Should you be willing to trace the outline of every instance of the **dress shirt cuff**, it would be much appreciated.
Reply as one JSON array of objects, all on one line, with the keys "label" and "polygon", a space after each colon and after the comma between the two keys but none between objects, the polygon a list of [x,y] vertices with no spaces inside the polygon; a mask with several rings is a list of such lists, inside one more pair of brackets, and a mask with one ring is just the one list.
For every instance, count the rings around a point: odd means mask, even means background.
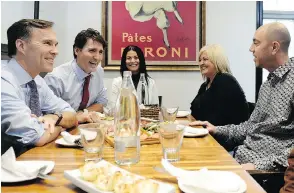
[{"label": "dress shirt cuff", "polygon": [[212,135],[220,137],[228,138],[228,130],[227,126],[217,126],[216,128],[216,132]]},{"label": "dress shirt cuff", "polygon": [[[36,118],[32,118],[33,125],[32,123],[33,128],[25,129],[19,129],[22,130],[22,133],[18,133],[15,135],[22,138],[18,140],[18,141],[24,144],[30,145],[34,145],[42,136],[45,132],[44,125],[43,123],[39,123],[37,119]],[[9,132],[8,133],[9,135]]]},{"label": "dress shirt cuff", "polygon": [[261,158],[263,159],[259,159],[255,161],[254,162],[255,169],[259,170],[263,170],[272,171],[276,169],[277,167],[277,166],[271,158]]},{"label": "dress shirt cuff", "polygon": [[61,113],[66,112],[74,112],[75,113],[76,112],[73,108],[69,107],[64,108],[62,111],[61,109]]}]

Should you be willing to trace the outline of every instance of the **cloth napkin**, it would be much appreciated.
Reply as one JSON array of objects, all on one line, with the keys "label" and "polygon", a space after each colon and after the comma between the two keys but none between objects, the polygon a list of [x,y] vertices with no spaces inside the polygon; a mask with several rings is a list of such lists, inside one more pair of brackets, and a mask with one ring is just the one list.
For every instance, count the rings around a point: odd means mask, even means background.
[{"label": "cloth napkin", "polygon": [[7,172],[12,176],[16,178],[22,178],[31,179],[36,178],[39,172],[40,168],[46,166],[46,163],[34,164],[26,164],[16,161],[15,153],[13,148],[11,146],[1,157],[1,170]]},{"label": "cloth napkin", "polygon": [[61,133],[62,138],[63,137],[66,142],[72,145],[76,144],[75,143],[75,140],[79,138],[81,137],[79,137],[77,138],[76,136],[72,135],[69,133],[65,131],[64,131],[62,132]]},{"label": "cloth napkin", "polygon": [[242,185],[246,185],[244,181],[236,174],[232,172],[224,171],[218,171],[208,170],[204,168],[198,171],[188,171],[178,168],[174,166],[166,160],[162,159],[161,163],[167,172],[176,177],[177,177],[178,181],[189,188],[193,192],[217,193],[239,193]]},{"label": "cloth napkin", "polygon": [[[79,135],[72,135],[69,133],[65,131],[64,131],[60,133],[62,134],[61,135],[67,143],[72,144],[70,145],[76,144],[75,141],[76,140],[81,138],[81,136]],[[96,137],[97,133],[94,131],[88,131],[84,130],[83,132],[85,136],[86,140],[94,140]]]}]

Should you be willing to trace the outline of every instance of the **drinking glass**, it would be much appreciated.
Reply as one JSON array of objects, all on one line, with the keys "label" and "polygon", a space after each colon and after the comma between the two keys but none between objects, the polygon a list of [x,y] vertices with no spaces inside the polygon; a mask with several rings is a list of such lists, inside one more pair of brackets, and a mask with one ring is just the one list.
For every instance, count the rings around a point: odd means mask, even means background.
[{"label": "drinking glass", "polygon": [[107,129],[106,125],[105,125],[101,123],[90,123],[88,124],[83,124],[78,126],[79,131],[81,136],[81,140],[80,141],[83,147],[85,154],[85,161],[92,161],[97,162],[101,160],[104,146],[105,134]]},{"label": "drinking glass", "polygon": [[160,141],[162,145],[163,158],[171,162],[175,162],[180,160],[180,151],[182,144],[185,127],[185,126],[172,123],[168,122],[162,122],[164,123],[160,123],[159,128]]},{"label": "drinking glass", "polygon": [[161,107],[161,115],[164,122],[174,122],[176,120],[177,114],[179,107],[165,108],[167,107]]}]

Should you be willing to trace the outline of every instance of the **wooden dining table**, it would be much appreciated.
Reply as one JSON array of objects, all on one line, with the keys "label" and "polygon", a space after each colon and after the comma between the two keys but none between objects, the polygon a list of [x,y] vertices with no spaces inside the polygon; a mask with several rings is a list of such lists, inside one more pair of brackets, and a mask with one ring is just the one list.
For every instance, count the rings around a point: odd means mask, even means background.
[{"label": "wooden dining table", "polygon": [[[53,171],[49,174],[57,178],[57,180],[50,180],[36,179],[28,181],[15,183],[2,183],[1,191],[6,193],[34,193],[38,192],[47,193],[79,193],[84,191],[77,187],[64,177],[64,171],[77,169],[84,164],[84,153],[82,148],[64,147],[57,145],[54,141],[42,147],[36,147],[26,152],[17,158],[17,160],[25,160],[54,161],[55,165]],[[173,163],[174,166],[189,170],[198,170],[205,167],[210,170],[232,171],[241,177],[247,183],[247,189],[246,193],[263,193],[265,192],[261,187],[234,159],[210,134],[203,137],[193,138],[184,138],[180,154],[180,161]],[[176,192],[181,192],[177,184],[177,179],[167,174],[157,172],[152,168],[155,166],[161,166],[162,151],[161,144],[154,144],[152,145],[142,145],[140,151],[140,161],[136,164],[128,166],[119,166],[122,168],[139,175],[156,180],[174,185],[176,189]],[[106,144],[103,151],[103,159],[113,164],[114,164],[114,148]],[[70,133],[75,134],[78,129],[73,129]]]}]

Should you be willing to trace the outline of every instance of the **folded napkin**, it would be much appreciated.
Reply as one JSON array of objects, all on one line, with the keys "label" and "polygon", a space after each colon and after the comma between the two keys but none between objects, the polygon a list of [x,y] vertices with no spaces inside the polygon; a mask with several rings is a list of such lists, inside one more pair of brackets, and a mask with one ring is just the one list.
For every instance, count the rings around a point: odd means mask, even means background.
[{"label": "folded napkin", "polygon": [[76,140],[80,138],[80,135],[79,137],[72,135],[69,133],[65,131],[61,132],[61,134],[62,138],[63,137],[66,142],[72,145],[76,144],[75,143],[75,139]]},{"label": "folded napkin", "polygon": [[246,185],[244,181],[236,174],[232,172],[224,171],[218,171],[208,170],[204,168],[198,171],[188,171],[175,167],[165,159],[162,159],[161,163],[167,172],[176,177],[180,183],[188,188],[191,192],[220,193],[235,193],[244,192],[244,186],[246,191]]},{"label": "folded napkin", "polygon": [[5,171],[6,174],[8,172],[10,176],[21,179],[31,179],[36,178],[39,173],[40,169],[45,167],[47,166],[46,162],[42,163],[41,162],[37,164],[24,164],[24,162],[22,162],[16,161],[15,153],[13,148],[11,146],[1,157],[1,165],[2,175]]},{"label": "folded napkin", "polygon": [[[61,136],[63,137],[66,142],[72,145],[77,144],[77,140],[78,140],[82,137],[79,135],[72,135],[69,133],[65,131],[63,131],[62,133],[61,131]],[[83,130],[83,132],[85,136],[86,140],[94,140],[96,138],[97,132],[93,131],[91,131]]]}]

